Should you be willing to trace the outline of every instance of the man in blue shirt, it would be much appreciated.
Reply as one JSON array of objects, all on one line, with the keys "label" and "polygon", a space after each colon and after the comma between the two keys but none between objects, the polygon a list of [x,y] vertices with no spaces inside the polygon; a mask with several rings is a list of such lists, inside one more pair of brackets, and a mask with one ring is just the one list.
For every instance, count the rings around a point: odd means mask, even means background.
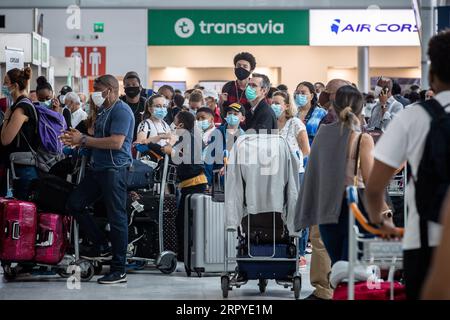
[{"label": "man in blue shirt", "polygon": [[[116,78],[111,75],[104,75],[94,80],[94,92],[91,98],[99,109],[95,125],[95,132],[94,137],[87,136],[74,129],[64,133],[61,137],[64,144],[92,149],[92,165],[84,179],[71,195],[67,203],[67,212],[75,217],[91,241],[97,246],[98,252],[96,256],[107,256],[112,251],[111,272],[97,281],[102,284],[111,284],[127,282],[125,269],[128,240],[128,222],[126,209],[127,193],[126,178],[128,170],[132,162],[131,148],[134,126],[134,116],[128,105],[119,99],[119,84]],[[100,198],[103,198],[106,207],[110,229],[110,235],[111,249],[106,237],[97,226],[90,215],[84,209]]]}]

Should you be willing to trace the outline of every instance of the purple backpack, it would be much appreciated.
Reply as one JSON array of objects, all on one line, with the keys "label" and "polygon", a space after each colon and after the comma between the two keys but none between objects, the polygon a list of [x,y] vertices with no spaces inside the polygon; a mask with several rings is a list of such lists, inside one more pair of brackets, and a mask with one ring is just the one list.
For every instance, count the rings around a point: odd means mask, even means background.
[{"label": "purple backpack", "polygon": [[63,150],[63,145],[59,138],[63,131],[67,130],[66,122],[63,116],[59,113],[47,108],[43,106],[38,103],[32,103],[27,97],[21,101],[32,105],[34,110],[37,123],[36,129],[40,139],[40,149],[46,152],[53,154],[62,154]]}]

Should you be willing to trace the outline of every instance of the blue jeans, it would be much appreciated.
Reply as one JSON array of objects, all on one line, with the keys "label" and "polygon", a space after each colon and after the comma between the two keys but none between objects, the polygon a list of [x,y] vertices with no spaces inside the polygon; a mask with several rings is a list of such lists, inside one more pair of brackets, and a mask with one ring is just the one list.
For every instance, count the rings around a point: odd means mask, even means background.
[{"label": "blue jeans", "polygon": [[38,179],[38,173],[36,167],[30,166],[25,166],[15,165],[14,169],[18,179],[14,181],[13,189],[13,193],[14,197],[20,200],[25,200],[25,201],[29,200],[31,180]]},{"label": "blue jeans", "polygon": [[99,228],[91,216],[86,212],[86,207],[92,204],[102,197],[106,207],[108,220],[110,227],[110,240],[112,247],[112,251],[111,272],[125,272],[126,258],[128,239],[128,220],[126,207],[127,195],[127,172],[128,168],[117,168],[105,169],[101,171],[87,171],[85,178],[73,192],[70,197],[67,204],[67,212],[74,216],[91,241],[96,245],[100,247],[104,247],[108,246],[108,241],[105,235]]},{"label": "blue jeans", "polygon": [[[299,240],[299,255],[301,256],[305,256],[305,253],[309,237],[309,228],[305,228],[307,229],[303,229]],[[300,189],[302,186],[304,177],[304,173],[299,173],[299,183]]]},{"label": "blue jeans", "polygon": [[[349,208],[346,200],[344,197],[342,204],[340,216],[337,224],[325,224],[319,225],[320,234],[323,242],[331,260],[332,265],[339,261],[349,261],[348,253],[349,239],[348,235],[349,215]],[[374,237],[363,230],[360,224],[356,222],[356,226],[357,225],[361,233],[365,235],[365,237]],[[367,218],[367,214],[364,209],[364,208],[360,206],[361,211]]]}]

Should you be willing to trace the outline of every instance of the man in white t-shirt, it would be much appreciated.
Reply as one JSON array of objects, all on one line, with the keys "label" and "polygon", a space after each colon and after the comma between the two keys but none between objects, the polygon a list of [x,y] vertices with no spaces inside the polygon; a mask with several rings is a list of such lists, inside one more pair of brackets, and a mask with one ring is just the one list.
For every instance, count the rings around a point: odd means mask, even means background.
[{"label": "man in white t-shirt", "polygon": [[[429,269],[430,259],[434,248],[440,243],[441,235],[441,224],[427,221],[428,226],[422,234],[424,242],[428,231],[428,244],[422,247],[420,221],[415,198],[415,181],[417,181],[418,171],[424,150],[427,136],[430,128],[431,117],[421,104],[415,104],[399,112],[390,124],[386,131],[377,144],[374,153],[375,161],[371,176],[366,187],[367,207],[372,222],[388,233],[391,231],[388,223],[384,224],[384,217],[381,215],[384,191],[395,171],[407,161],[411,168],[412,177],[409,181],[406,190],[408,213],[403,242],[404,252],[404,265],[406,289],[408,299],[418,299],[425,278]],[[450,51],[450,31],[435,36],[430,40],[428,52],[431,62],[429,76],[429,81],[431,86],[437,94],[434,98],[444,107],[446,112],[450,112]]]},{"label": "man in white t-shirt", "polygon": [[81,101],[79,96],[74,92],[68,92],[65,96],[64,102],[67,108],[70,110],[71,114],[71,124],[73,128],[77,127],[79,123],[87,119],[88,115],[87,114],[81,107]]}]

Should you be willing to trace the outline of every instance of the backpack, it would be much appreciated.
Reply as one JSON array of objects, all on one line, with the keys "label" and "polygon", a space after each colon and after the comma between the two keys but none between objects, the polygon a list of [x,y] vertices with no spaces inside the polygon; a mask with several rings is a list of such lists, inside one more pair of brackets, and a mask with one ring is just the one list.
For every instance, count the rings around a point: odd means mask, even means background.
[{"label": "backpack", "polygon": [[[63,152],[63,145],[59,137],[64,130],[67,130],[67,126],[63,116],[62,115],[39,104],[32,103],[28,98],[25,98],[20,101],[31,105],[36,119],[36,133],[39,138],[39,145],[36,151],[33,149],[21,130],[18,139],[18,145],[21,137],[24,139],[29,147],[35,161],[35,165],[44,172],[48,172],[52,166],[58,162],[64,157]],[[21,158],[20,153],[13,159],[17,159],[16,163],[20,164]]]},{"label": "backpack", "polygon": [[[418,212],[423,226],[425,226],[427,221],[440,223],[440,213],[443,202],[450,184],[450,113],[445,112],[445,107],[441,106],[434,98],[421,103],[422,106],[431,117],[430,129],[426,138],[424,152],[418,170],[417,182],[415,180],[415,199]],[[429,238],[424,236],[422,242],[422,246],[428,246],[424,242]],[[427,228],[421,228],[421,232],[425,232]]]}]

